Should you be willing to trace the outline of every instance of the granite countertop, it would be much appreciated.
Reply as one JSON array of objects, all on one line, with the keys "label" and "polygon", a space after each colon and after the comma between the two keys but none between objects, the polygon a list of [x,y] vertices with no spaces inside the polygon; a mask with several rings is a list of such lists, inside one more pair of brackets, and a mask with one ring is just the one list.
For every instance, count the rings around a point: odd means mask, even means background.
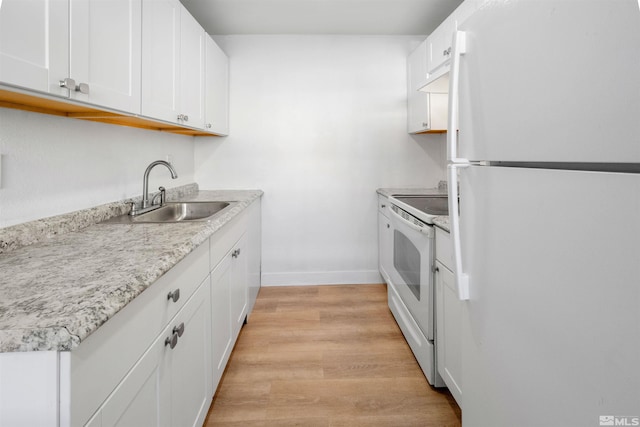
[{"label": "granite countertop", "polygon": [[[73,349],[149,286],[230,220],[263,194],[261,190],[229,191],[199,191],[186,195],[182,194],[179,200],[210,201],[235,201],[231,208],[207,222],[151,224],[83,224],[84,228],[60,234],[56,232],[44,239],[34,238],[35,244],[19,245],[7,238],[16,230],[0,231],[0,242],[5,247],[15,247],[0,256],[0,270],[2,274],[0,308],[0,352],[39,351],[64,351]],[[122,212],[120,205],[125,206],[125,202],[118,202],[94,209],[92,217],[99,217],[103,220]],[[52,218],[51,223],[65,223],[64,217],[86,220],[87,212]],[[41,231],[48,220],[39,220],[37,226],[30,227]],[[17,229],[30,230],[26,224]]]},{"label": "granite countertop", "polygon": [[439,216],[434,219],[434,225],[450,233],[450,229],[449,216]]},{"label": "granite countertop", "polygon": [[[399,194],[406,195],[446,195],[447,193],[446,185],[441,185],[437,188],[381,188],[377,189],[377,193],[383,196],[388,197]],[[434,219],[434,225],[448,232],[450,232],[449,216],[439,216]]]}]

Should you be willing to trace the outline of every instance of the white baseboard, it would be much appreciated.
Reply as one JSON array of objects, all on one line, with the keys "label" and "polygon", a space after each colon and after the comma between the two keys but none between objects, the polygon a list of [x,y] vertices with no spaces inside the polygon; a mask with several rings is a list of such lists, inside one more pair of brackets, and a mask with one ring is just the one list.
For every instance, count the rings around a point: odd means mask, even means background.
[{"label": "white baseboard", "polygon": [[262,273],[262,286],[292,286],[315,285],[357,284],[364,284],[383,283],[383,279],[376,269],[371,271],[341,271],[319,272],[302,272]]}]

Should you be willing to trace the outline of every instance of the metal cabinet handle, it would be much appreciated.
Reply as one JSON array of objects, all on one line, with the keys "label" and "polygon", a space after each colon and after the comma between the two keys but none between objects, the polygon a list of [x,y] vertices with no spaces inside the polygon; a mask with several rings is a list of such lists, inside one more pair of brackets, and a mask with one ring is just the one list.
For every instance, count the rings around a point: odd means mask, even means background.
[{"label": "metal cabinet handle", "polygon": [[428,127],[428,123],[427,122],[423,122],[422,125],[422,127],[426,128]]},{"label": "metal cabinet handle", "polygon": [[90,88],[88,84],[86,83],[80,83],[80,84],[76,86],[74,90],[77,92],[80,92],[84,94],[89,94],[90,92]]},{"label": "metal cabinet handle", "polygon": [[385,225],[388,227],[386,228],[390,228],[390,224]]},{"label": "metal cabinet handle", "polygon": [[167,298],[169,300],[173,300],[174,303],[178,301],[180,297],[180,289],[178,288],[168,293]]},{"label": "metal cabinet handle", "polygon": [[70,90],[76,90],[76,83],[74,79],[69,78],[65,78],[65,79],[59,81],[59,86],[63,88],[66,88]]},{"label": "metal cabinet handle", "polygon": [[205,127],[208,129],[211,129],[212,128],[212,124],[211,123],[207,123]]},{"label": "metal cabinet handle", "polygon": [[73,91],[80,92],[84,94],[89,94],[90,88],[87,83],[81,83],[77,86],[74,79],[68,78],[59,81],[59,86]]},{"label": "metal cabinet handle", "polygon": [[178,337],[180,337],[183,335],[185,328],[184,322],[183,322],[179,325],[174,327],[173,330],[173,334],[177,334]]},{"label": "metal cabinet handle", "polygon": [[381,208],[385,209],[383,208],[386,208],[386,206],[387,205],[383,204],[382,203]]},{"label": "metal cabinet handle", "polygon": [[451,53],[452,48],[450,47],[446,48],[448,49],[443,50],[443,56],[449,56]]},{"label": "metal cabinet handle", "polygon": [[177,117],[178,120],[181,121],[188,122],[189,118],[188,115],[180,114]]},{"label": "metal cabinet handle", "polygon": [[237,258],[240,255],[241,251],[240,249],[237,249],[232,252],[232,256],[233,258]]},{"label": "metal cabinet handle", "polygon": [[171,349],[174,349],[176,346],[178,342],[178,334],[174,332],[171,337],[167,337],[165,340],[165,346],[169,345]]}]

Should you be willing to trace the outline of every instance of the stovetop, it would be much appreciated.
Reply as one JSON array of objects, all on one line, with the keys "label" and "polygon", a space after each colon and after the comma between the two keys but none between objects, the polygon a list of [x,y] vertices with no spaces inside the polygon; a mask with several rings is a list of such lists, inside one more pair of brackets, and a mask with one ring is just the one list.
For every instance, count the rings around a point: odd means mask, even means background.
[{"label": "stovetop", "polygon": [[448,199],[447,195],[392,195],[390,199],[392,203],[396,204],[400,208],[415,216],[426,223],[432,224],[435,216],[444,216],[448,215]]},{"label": "stovetop", "polygon": [[444,195],[442,196],[394,196],[395,199],[407,204],[427,214],[439,216],[448,215],[448,197]]}]

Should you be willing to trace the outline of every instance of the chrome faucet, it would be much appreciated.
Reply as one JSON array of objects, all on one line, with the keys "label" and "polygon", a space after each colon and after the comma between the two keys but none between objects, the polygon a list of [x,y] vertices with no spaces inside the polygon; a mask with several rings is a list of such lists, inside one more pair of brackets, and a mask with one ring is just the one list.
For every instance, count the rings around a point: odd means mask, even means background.
[{"label": "chrome faucet", "polygon": [[[144,173],[143,182],[143,196],[141,209],[147,209],[149,206],[148,183],[150,173],[153,168],[158,165],[162,165],[166,166],[169,170],[171,174],[172,179],[179,178],[175,170],[172,165],[168,162],[163,160],[158,160],[151,163],[146,169]],[[161,201],[165,198],[162,196]],[[164,188],[160,191],[163,192]]]}]

